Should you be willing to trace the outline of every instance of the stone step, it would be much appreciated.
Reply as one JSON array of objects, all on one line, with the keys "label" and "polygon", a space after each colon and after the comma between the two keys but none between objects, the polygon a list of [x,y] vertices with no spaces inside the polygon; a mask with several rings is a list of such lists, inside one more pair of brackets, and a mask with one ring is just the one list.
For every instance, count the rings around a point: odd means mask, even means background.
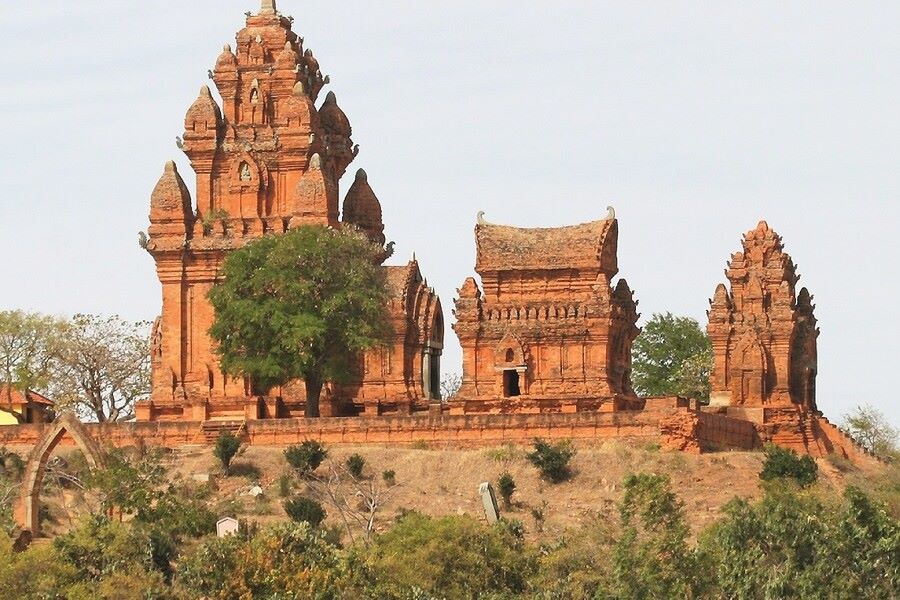
[{"label": "stone step", "polygon": [[224,431],[228,431],[239,438],[246,437],[246,423],[242,421],[209,420],[202,423],[201,428],[205,438],[208,443],[214,443],[219,436]]}]

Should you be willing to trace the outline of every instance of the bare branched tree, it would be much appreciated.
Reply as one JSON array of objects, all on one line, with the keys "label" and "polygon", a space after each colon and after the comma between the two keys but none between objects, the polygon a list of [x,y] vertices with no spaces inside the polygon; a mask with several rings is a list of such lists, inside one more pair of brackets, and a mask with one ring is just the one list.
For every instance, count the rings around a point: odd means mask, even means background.
[{"label": "bare branched tree", "polygon": [[442,400],[446,401],[454,397],[459,391],[462,385],[462,377],[459,373],[451,372],[443,375],[440,386]]},{"label": "bare branched tree", "polygon": [[888,458],[894,456],[898,450],[898,441],[900,441],[900,431],[892,425],[884,414],[872,405],[858,406],[852,411],[844,416],[843,421],[844,426],[853,438],[867,449],[877,455]]},{"label": "bare branched tree", "polygon": [[310,481],[312,488],[319,498],[337,512],[352,543],[356,543],[356,531],[362,530],[364,542],[368,543],[375,529],[377,514],[390,495],[389,490],[381,486],[375,478],[355,477],[343,466],[338,466],[330,460],[322,474],[314,476]]},{"label": "bare branched tree", "polygon": [[67,338],[61,349],[57,367],[52,376],[51,394],[58,406],[75,410],[83,419],[100,422],[119,422],[134,418],[135,403],[148,397],[150,390],[149,322],[127,322],[117,316],[107,317],[88,315],[76,315],[69,324]]}]

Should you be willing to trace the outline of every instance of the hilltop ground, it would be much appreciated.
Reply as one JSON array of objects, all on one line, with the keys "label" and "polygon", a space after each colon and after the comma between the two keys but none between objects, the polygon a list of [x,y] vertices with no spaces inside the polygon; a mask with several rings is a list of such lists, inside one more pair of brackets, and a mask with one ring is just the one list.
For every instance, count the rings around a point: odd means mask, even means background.
[{"label": "hilltop ground", "polygon": [[[466,514],[485,518],[477,486],[484,481],[495,481],[507,469],[517,484],[513,507],[502,515],[523,521],[530,537],[553,537],[596,516],[615,518],[624,476],[642,472],[669,474],[675,491],[684,503],[686,520],[695,534],[717,519],[721,509],[732,497],[759,498],[762,493],[758,476],[763,460],[762,452],[725,452],[697,455],[662,451],[655,447],[621,440],[576,444],[578,452],[572,462],[573,476],[569,481],[556,485],[544,482],[524,457],[529,448],[508,446],[476,449],[422,446],[399,448],[372,446],[336,446],[329,448],[329,457],[316,473],[326,479],[332,468],[339,470],[351,454],[360,454],[366,461],[362,482],[354,483],[344,474],[341,485],[323,485],[292,477],[281,447],[247,447],[234,459],[231,476],[225,477],[210,448],[188,447],[167,453],[163,460],[172,481],[182,479],[210,489],[208,502],[218,516],[233,516],[262,524],[286,518],[282,504],[286,478],[290,485],[290,494],[303,494],[321,499],[328,513],[327,523],[341,528],[344,515],[328,503],[327,491],[346,499],[351,511],[357,511],[363,498],[377,488],[381,502],[375,517],[375,530],[385,530],[402,511],[415,510],[429,515]],[[822,491],[840,493],[849,482],[871,490],[897,487],[896,469],[869,467],[863,470],[844,461],[818,460]],[[83,510],[83,500],[77,489],[48,485],[43,500],[49,511],[46,534],[64,532]],[[79,461],[79,452],[65,448],[58,453],[70,463]],[[394,470],[396,485],[386,485],[381,473]],[[350,519],[352,531],[361,535],[364,526]],[[263,489],[258,499],[249,494],[255,484]],[[544,513],[543,521],[533,513]]]}]

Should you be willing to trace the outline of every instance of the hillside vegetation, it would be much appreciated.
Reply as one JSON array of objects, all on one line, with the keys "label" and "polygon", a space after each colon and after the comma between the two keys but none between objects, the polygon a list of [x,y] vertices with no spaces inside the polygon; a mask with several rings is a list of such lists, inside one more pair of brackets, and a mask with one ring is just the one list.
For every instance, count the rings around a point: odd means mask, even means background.
[{"label": "hillside vegetation", "polygon": [[[76,453],[63,451],[52,463],[46,482],[45,526],[56,538],[14,555],[11,539],[0,536],[0,589],[16,590],[14,597],[122,598],[394,598],[398,599],[483,598],[819,598],[826,588],[835,598],[894,598],[900,588],[900,476],[895,465],[863,470],[840,460],[802,461],[796,456],[738,452],[693,456],[622,442],[577,445],[564,482],[550,483],[525,457],[533,449],[508,446],[484,449],[351,447],[324,448],[326,457],[310,471],[296,468],[306,459],[285,460],[284,448],[246,447],[231,462],[227,478],[210,448],[187,448],[163,454],[116,453],[104,473],[87,474]],[[502,522],[488,526],[477,488],[482,481],[497,483],[503,473],[515,483],[508,508],[501,503]],[[243,522],[239,535],[219,540],[212,533],[216,518],[236,516]],[[114,505],[123,513],[122,522],[105,517]]]}]

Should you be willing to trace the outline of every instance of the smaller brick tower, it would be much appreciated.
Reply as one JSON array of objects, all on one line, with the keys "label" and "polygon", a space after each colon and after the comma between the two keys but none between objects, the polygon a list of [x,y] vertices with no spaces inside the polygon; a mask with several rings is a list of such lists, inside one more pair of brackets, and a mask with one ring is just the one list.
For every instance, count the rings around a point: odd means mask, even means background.
[{"label": "smaller brick tower", "polygon": [[785,253],[781,237],[763,221],[743,237],[743,252],[733,253],[726,272],[731,286],[730,291],[720,283],[710,303],[708,333],[711,339],[715,361],[711,379],[711,405],[744,408],[799,408],[804,411],[816,411],[815,393],[817,328],[811,296],[805,287],[796,295],[795,287],[799,277],[791,257]]},{"label": "smaller brick tower", "polygon": [[481,277],[483,294],[474,278],[467,279],[457,293],[454,328],[463,347],[463,382],[457,401],[451,403],[451,413],[573,412],[591,410],[610,411],[641,407],[630,385],[631,344],[638,333],[636,303],[624,278],[613,287],[611,281],[617,272],[617,222],[612,214],[608,219],[566,227],[529,229],[490,224],[480,217],[475,232],[477,247],[476,270]]}]

